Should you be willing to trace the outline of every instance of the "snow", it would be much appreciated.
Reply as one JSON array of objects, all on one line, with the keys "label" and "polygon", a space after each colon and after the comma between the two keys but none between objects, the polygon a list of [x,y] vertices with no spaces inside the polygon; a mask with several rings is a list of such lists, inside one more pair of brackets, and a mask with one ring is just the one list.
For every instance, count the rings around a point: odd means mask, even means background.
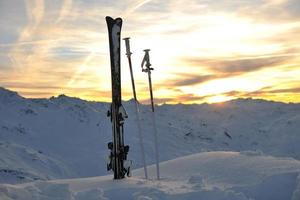
[{"label": "snow", "polygon": [[[40,181],[16,185],[2,184],[0,188],[0,195],[1,199],[14,199],[18,200],[29,199],[70,199],[125,199],[201,199],[244,200],[255,199],[259,200],[268,199],[276,200],[289,199],[295,200],[299,198],[299,188],[300,184],[298,175],[300,171],[300,161],[290,158],[278,158],[270,156],[243,154],[236,152],[208,152],[206,153],[200,153],[175,159],[161,163],[162,180],[158,181],[154,180],[146,180],[141,177],[143,173],[143,169],[138,169],[133,171],[134,177],[121,180],[112,180],[111,176],[94,177],[90,178],[72,179],[46,181]],[[148,168],[154,177],[155,167],[154,165]]]},{"label": "snow", "polygon": [[20,145],[8,143],[4,143],[0,142],[0,157],[2,161],[0,172],[0,182],[13,183],[17,183],[25,179],[30,181],[34,180],[43,179],[51,179],[64,177],[71,176],[67,168],[63,162],[50,157],[45,155],[40,151],[39,152],[27,147]]},{"label": "snow", "polygon": [[[125,143],[130,145],[129,158],[134,161],[133,177],[119,181],[113,181],[111,173],[106,172],[107,142],[111,141],[111,122],[105,115],[111,104],[98,102],[90,102],[62,95],[48,99],[26,99],[11,91],[0,87],[0,199],[120,199],[189,199],[269,199],[300,200],[300,190],[299,162],[300,156],[300,105],[249,99],[239,99],[220,104],[166,105],[156,106],[156,118],[160,153],[161,181],[156,181],[155,166],[148,166],[149,180],[144,179],[137,126],[134,101],[122,102],[129,116],[125,123]],[[141,122],[147,165],[155,164],[154,141],[150,105],[139,105]]]}]

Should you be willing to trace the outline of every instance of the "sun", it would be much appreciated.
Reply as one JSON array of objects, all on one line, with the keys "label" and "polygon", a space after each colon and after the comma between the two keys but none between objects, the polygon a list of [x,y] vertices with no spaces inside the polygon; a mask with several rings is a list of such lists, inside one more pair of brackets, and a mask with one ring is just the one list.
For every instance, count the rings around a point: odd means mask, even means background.
[{"label": "sun", "polygon": [[216,95],[212,97],[208,97],[207,100],[208,103],[219,103],[231,100],[235,98],[236,97],[230,96],[220,95]]}]

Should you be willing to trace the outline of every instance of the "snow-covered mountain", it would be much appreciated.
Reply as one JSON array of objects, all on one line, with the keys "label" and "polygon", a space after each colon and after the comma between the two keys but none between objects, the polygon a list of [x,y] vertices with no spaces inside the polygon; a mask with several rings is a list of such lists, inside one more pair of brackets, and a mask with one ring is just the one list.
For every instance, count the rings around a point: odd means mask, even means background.
[{"label": "snow-covered mountain", "polygon": [[[35,180],[44,180],[62,178],[73,178],[97,176],[107,174],[106,169],[107,144],[111,139],[111,121],[106,117],[106,113],[109,108],[109,103],[91,102],[62,95],[48,99],[26,99],[11,91],[0,87],[0,183],[17,183]],[[244,99],[239,99],[220,104],[182,105],[184,104],[157,106],[156,118],[159,136],[160,159],[164,161],[187,155],[201,152],[218,151],[257,152],[253,154],[289,157],[300,160],[300,104],[287,104],[262,100]],[[134,167],[137,168],[141,166],[139,143],[133,101],[124,102],[124,106],[129,116],[125,123],[125,142],[130,145],[129,158],[134,161]],[[150,107],[146,105],[141,105],[142,126],[148,164],[152,164],[154,160],[152,127],[150,117]]]}]

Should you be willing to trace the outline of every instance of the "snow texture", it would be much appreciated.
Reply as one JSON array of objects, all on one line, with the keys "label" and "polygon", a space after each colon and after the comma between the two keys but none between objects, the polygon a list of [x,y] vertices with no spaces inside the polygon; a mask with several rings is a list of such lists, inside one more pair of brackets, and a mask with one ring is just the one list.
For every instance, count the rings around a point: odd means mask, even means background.
[{"label": "snow texture", "polygon": [[[13,199],[17,200],[34,199],[83,199],[87,200],[102,199],[137,199],[141,200],[156,199],[192,199],[241,200],[248,200],[252,199],[261,200],[269,199],[276,200],[280,200],[289,199],[294,200],[299,198],[299,177],[296,176],[300,171],[300,161],[290,158],[277,158],[270,156],[241,154],[236,152],[210,152],[196,154],[164,162],[160,165],[163,178],[161,181],[140,179],[143,169],[134,170],[135,177],[121,180],[112,180],[111,176],[63,180],[43,181],[39,181],[16,185],[12,185],[4,184],[0,186],[0,198],[9,200]],[[155,165],[149,167],[150,174],[155,172]]]}]

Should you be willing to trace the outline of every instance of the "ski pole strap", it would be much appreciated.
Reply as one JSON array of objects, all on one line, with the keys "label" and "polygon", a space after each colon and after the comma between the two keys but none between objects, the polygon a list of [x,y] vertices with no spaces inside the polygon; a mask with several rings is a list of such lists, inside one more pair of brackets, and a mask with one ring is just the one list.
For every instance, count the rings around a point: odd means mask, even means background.
[{"label": "ski pole strap", "polygon": [[[146,49],[144,51],[145,53],[144,57],[142,61],[141,66],[143,72],[150,72],[148,71],[152,70],[154,69],[149,67],[151,66],[149,53],[150,49]],[[145,64],[145,69],[144,67]]]},{"label": "ski pole strap", "polygon": [[122,39],[125,40],[126,51],[126,55],[129,56],[133,53],[130,52],[130,43],[129,39],[131,38],[127,37]]}]

